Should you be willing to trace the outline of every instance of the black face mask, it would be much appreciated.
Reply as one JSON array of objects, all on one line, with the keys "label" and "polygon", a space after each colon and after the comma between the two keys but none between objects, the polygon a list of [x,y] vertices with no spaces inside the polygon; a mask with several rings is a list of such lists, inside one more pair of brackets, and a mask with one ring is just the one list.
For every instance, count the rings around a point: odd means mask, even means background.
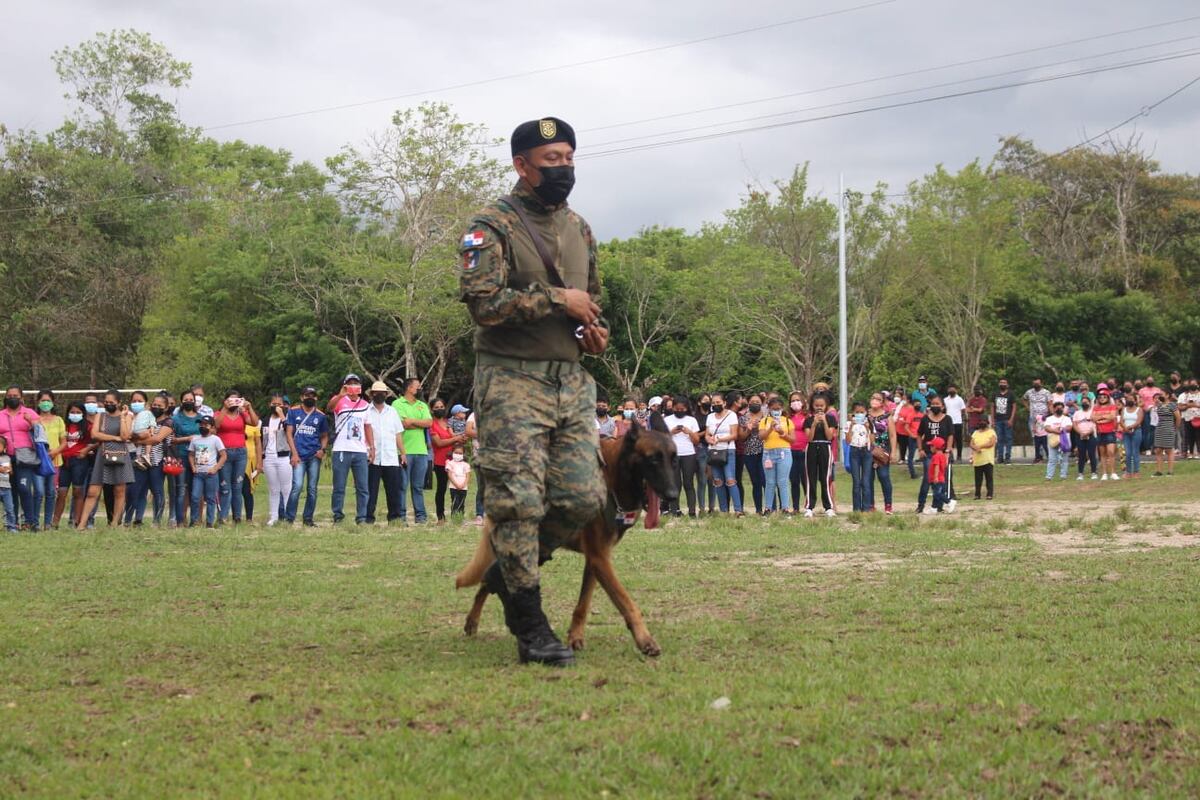
[{"label": "black face mask", "polygon": [[5,405],[11,409],[15,409],[19,407],[21,403],[21,399],[18,397],[5,397]]},{"label": "black face mask", "polygon": [[752,413],[758,413],[761,409],[761,404],[756,403],[752,403],[748,405],[748,410]]},{"label": "black face mask", "polygon": [[152,407],[151,411],[153,415],[157,418],[162,417],[166,412],[165,408],[161,407]]},{"label": "black face mask", "polygon": [[308,397],[302,399],[302,405],[306,408],[311,409],[315,407],[316,403],[316,398]]},{"label": "black face mask", "polygon": [[372,398],[375,404],[384,404],[386,397],[385,393],[377,392],[378,393],[373,393]]},{"label": "black face mask", "polygon": [[181,405],[182,410],[186,412],[193,412],[195,409],[195,403],[192,401],[184,401]]},{"label": "black face mask", "polygon": [[110,414],[117,412],[118,407],[117,403],[107,402],[104,406],[106,412]]},{"label": "black face mask", "polygon": [[446,417],[446,411],[444,408],[432,409],[432,416],[439,419]]},{"label": "black face mask", "polygon": [[561,165],[559,166],[546,166],[537,168],[541,176],[541,184],[533,189],[534,193],[545,203],[549,205],[557,205],[565,201],[571,192],[575,183],[574,167],[570,165]]},{"label": "black face mask", "polygon": [[676,409],[674,412],[675,417],[681,419],[687,415],[686,409]]},{"label": "black face mask", "polygon": [[930,407],[930,413],[935,414],[941,414],[944,409],[940,407]]},{"label": "black face mask", "polygon": [[199,429],[201,436],[205,437],[209,436],[211,432],[211,428],[207,426],[201,426]]},{"label": "black face mask", "polygon": [[1081,403],[1081,407],[1085,410],[1089,409],[1091,405],[1090,402],[1086,402]]},{"label": "black face mask", "polygon": [[608,416],[608,409],[604,408],[596,408],[596,416],[599,418],[604,418]]},{"label": "black face mask", "polygon": [[724,410],[724,405],[712,405],[711,408],[713,412],[718,414]]}]

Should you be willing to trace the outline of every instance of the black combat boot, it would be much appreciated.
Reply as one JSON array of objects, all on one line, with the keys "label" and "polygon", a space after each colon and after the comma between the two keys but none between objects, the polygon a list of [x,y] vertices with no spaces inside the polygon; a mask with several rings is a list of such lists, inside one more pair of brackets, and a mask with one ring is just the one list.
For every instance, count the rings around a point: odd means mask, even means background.
[{"label": "black combat boot", "polygon": [[533,662],[560,667],[571,666],[575,663],[573,651],[559,640],[553,631],[542,609],[540,586],[511,593],[509,601],[512,608],[513,625],[509,628],[517,638],[519,660],[523,663]]}]

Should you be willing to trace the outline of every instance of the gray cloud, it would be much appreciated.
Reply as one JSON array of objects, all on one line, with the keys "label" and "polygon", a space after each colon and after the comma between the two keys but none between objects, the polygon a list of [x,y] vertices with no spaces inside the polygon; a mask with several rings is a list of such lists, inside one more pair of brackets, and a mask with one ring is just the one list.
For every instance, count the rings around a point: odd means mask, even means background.
[{"label": "gray cloud", "polygon": [[[52,129],[68,111],[48,57],[55,49],[112,28],[133,27],[149,32],[194,66],[194,81],[177,99],[188,124],[206,126],[394,95],[660,45],[854,5],[857,1],[740,3],[690,2],[571,4],[515,0],[508,3],[401,4],[370,0],[342,3],[242,1],[125,3],[60,0],[10,8],[2,36],[7,68],[0,75],[0,120],[10,128]],[[810,89],[1145,25],[1199,13],[1187,0],[1132,5],[1117,0],[980,4],[948,0],[901,0],[890,5],[656,53],[431,95],[452,104],[462,118],[486,124],[495,135],[506,135],[520,120],[555,113],[580,129],[580,155],[599,142],[693,126],[767,114],[997,72],[1200,33],[1200,21],[985,64],[654,123],[588,132],[602,125]],[[1200,57],[910,108],[874,113],[581,162],[574,203],[603,238],[626,236],[649,224],[695,228],[736,204],[747,183],[785,177],[796,163],[809,161],[813,190],[835,195],[839,171],[851,186],[866,189],[883,180],[897,190],[942,162],[950,168],[994,154],[998,136],[1016,133],[1031,137],[1045,150],[1066,147],[1119,121],[1200,73]],[[220,139],[239,138],[284,149],[315,162],[387,125],[393,108],[420,102],[416,99],[212,131]],[[1195,172],[1200,164],[1194,142],[1200,111],[1200,84],[1138,123],[1137,129],[1167,171]],[[1151,53],[1200,46],[1199,38],[1142,52]],[[1070,71],[1068,64],[1038,74]]]}]

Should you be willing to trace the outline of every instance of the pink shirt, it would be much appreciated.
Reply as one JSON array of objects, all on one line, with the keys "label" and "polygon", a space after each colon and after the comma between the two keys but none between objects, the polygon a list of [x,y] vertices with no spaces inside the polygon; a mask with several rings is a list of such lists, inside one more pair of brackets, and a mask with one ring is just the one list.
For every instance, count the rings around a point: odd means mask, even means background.
[{"label": "pink shirt", "polygon": [[462,489],[466,489],[468,477],[471,470],[469,463],[465,460],[461,461],[455,461],[451,459],[446,462],[445,466],[450,482],[451,488]]},{"label": "pink shirt", "polygon": [[31,433],[32,425],[39,423],[39,417],[32,409],[21,407],[14,412],[6,408],[0,411],[0,435],[6,439],[7,445],[7,454],[13,456],[16,449],[21,448],[30,448],[34,446]]},{"label": "pink shirt", "polygon": [[1163,393],[1162,389],[1158,387],[1148,387],[1144,386],[1137,392],[1142,405],[1143,410],[1149,411],[1155,404],[1155,398],[1159,393]]},{"label": "pink shirt", "polygon": [[794,427],[794,432],[795,436],[790,449],[794,451],[801,451],[806,450],[808,443],[808,437],[807,433],[804,429],[804,422],[806,418],[806,414],[802,412],[798,413],[793,413],[790,417]]}]

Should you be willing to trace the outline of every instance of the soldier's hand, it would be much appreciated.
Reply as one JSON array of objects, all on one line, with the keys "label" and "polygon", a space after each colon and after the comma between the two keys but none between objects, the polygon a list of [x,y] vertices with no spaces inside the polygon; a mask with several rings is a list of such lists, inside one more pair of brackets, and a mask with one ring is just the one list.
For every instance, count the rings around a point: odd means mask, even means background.
[{"label": "soldier's hand", "polygon": [[609,336],[608,330],[602,327],[595,325],[590,325],[584,328],[581,345],[584,352],[594,355],[598,355],[603,353],[607,347]]},{"label": "soldier's hand", "polygon": [[597,304],[593,302],[590,295],[585,291],[577,289],[562,289],[568,316],[581,322],[586,326],[592,325],[599,317],[601,309]]}]

